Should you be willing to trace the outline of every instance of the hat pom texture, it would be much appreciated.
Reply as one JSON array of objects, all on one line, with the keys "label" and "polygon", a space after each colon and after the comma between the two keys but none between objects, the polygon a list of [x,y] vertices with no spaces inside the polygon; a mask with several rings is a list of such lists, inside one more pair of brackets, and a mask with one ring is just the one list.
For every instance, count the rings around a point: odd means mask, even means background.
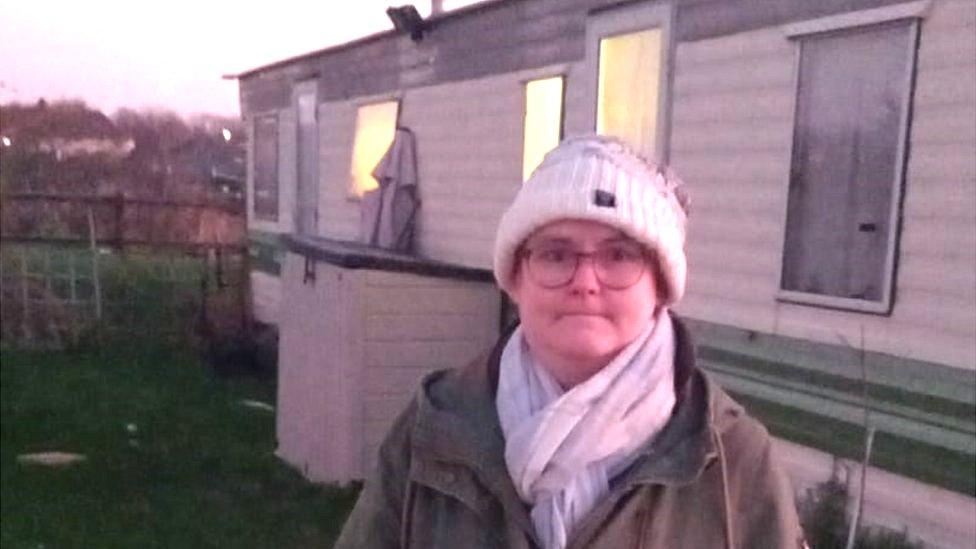
[{"label": "hat pom texture", "polygon": [[522,185],[512,204],[502,216],[496,236],[493,263],[494,275],[500,287],[509,293],[514,283],[516,254],[525,239],[548,223],[565,219],[593,220],[617,228],[652,251],[655,257],[667,291],[664,305],[671,305],[679,301],[684,292],[687,264],[684,248],[688,202],[680,180],[672,172],[644,159],[617,138],[591,135],[567,139],[549,153],[527,181]]}]

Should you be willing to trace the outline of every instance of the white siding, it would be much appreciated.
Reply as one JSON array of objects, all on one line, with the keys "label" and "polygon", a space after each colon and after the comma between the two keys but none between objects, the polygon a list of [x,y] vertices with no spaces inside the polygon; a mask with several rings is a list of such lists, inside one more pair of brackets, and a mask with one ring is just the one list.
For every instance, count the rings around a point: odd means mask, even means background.
[{"label": "white siding", "polygon": [[690,188],[693,203],[688,245],[690,267],[687,297],[678,309],[694,318],[834,344],[859,341],[862,325],[868,350],[976,370],[976,154],[976,22],[976,4],[968,0],[936,1],[929,17],[922,24],[913,109],[894,311],[888,317],[776,302],[790,164],[795,47],[777,27],[679,45],[676,53],[671,160]]},{"label": "white siding", "polygon": [[320,262],[315,265],[315,281],[304,283],[305,258],[289,252],[284,266],[282,305],[289,313],[280,316],[278,408],[277,419],[278,455],[314,481],[343,482],[364,477],[375,458],[379,444],[395,418],[415,395],[422,377],[433,370],[460,367],[488,349],[498,335],[500,295],[492,284],[426,277],[411,274],[345,269]]},{"label": "white siding", "polygon": [[283,284],[282,305],[290,314],[281,315],[279,325],[278,397],[277,422],[278,456],[303,472],[310,480],[346,482],[361,477],[362,415],[362,340],[361,285],[356,278],[334,266],[319,263],[315,268],[315,282],[304,283],[305,258],[289,252],[282,273]]},{"label": "white siding", "polygon": [[[522,130],[524,103],[524,81],[528,78],[562,73],[566,67],[560,66],[407,90],[401,94],[400,124],[411,128],[417,136],[421,207],[419,211],[417,239],[418,252],[423,256],[459,264],[485,268],[490,267],[491,249],[498,220],[516,193],[521,180]],[[320,176],[320,232],[325,237],[355,241],[359,236],[360,201],[349,197],[349,173],[356,108],[369,99],[358,99],[321,104],[319,112],[321,153]],[[571,85],[567,89],[567,97],[578,97]]]},{"label": "white siding", "polygon": [[355,131],[357,106],[362,102],[346,101],[346,102],[321,104],[318,111],[320,160],[319,169],[319,233],[327,237],[342,240],[357,240],[359,228],[359,201],[351,199],[351,171],[352,147]]},{"label": "white siding", "polygon": [[564,95],[564,136],[568,137],[590,133],[594,133],[596,129],[595,105],[590,105],[592,94],[584,83],[589,80],[586,73],[590,70],[585,62],[578,62],[568,66]]},{"label": "white siding", "polygon": [[415,395],[421,378],[431,371],[462,366],[489,348],[498,334],[500,307],[500,293],[491,284],[424,277],[409,274],[367,271],[364,280],[364,374],[365,378],[364,417],[364,459],[367,464],[376,456],[379,444],[395,417]]}]

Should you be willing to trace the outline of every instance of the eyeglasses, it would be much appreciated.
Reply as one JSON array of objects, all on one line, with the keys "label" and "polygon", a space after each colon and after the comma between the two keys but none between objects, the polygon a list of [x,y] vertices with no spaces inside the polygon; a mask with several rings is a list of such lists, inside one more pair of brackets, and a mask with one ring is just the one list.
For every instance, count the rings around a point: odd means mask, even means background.
[{"label": "eyeglasses", "polygon": [[602,246],[592,252],[580,252],[567,245],[561,244],[544,244],[537,247],[524,248],[523,254],[529,275],[534,282],[545,288],[553,289],[569,284],[575,275],[583,258],[591,259],[596,277],[602,285],[612,289],[625,289],[635,284],[644,272],[648,262],[647,255],[638,243],[629,241],[624,241]]}]

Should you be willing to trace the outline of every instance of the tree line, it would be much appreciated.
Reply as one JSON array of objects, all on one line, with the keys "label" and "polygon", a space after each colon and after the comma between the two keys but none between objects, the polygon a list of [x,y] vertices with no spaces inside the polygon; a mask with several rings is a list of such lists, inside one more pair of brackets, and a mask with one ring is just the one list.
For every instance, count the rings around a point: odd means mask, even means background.
[{"label": "tree line", "polygon": [[240,199],[240,184],[244,176],[244,136],[242,122],[236,118],[206,115],[184,118],[170,111],[121,109],[110,117],[78,100],[49,102],[41,100],[34,104],[0,104],[0,184],[4,193],[35,192],[77,194],[106,194],[123,193],[129,196],[144,196],[200,199],[228,193]]}]

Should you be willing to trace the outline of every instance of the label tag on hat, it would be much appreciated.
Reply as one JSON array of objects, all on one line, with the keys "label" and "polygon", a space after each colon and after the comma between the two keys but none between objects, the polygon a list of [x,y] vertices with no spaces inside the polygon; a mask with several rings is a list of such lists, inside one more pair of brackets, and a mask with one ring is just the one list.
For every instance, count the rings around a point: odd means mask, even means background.
[{"label": "label tag on hat", "polygon": [[615,208],[616,204],[615,196],[613,193],[600,189],[594,191],[594,196],[593,200],[595,205],[600,207]]}]

